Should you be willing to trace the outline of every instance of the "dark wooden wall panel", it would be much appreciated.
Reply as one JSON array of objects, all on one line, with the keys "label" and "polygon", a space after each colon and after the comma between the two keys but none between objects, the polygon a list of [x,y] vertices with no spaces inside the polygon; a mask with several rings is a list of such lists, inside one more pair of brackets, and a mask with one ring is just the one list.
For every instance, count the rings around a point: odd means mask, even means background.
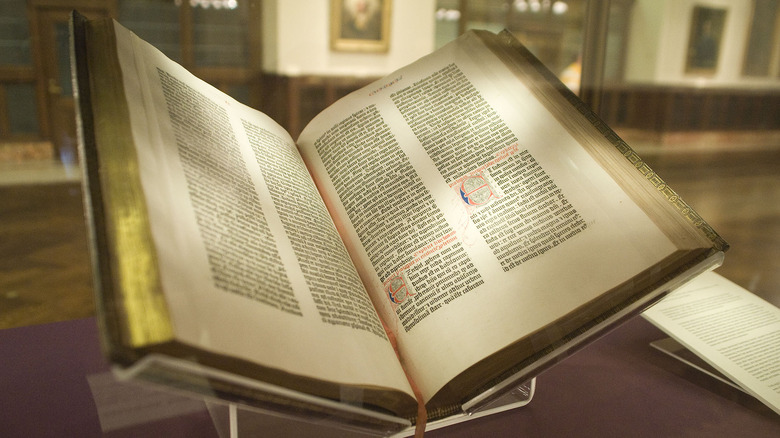
[{"label": "dark wooden wall panel", "polygon": [[[628,129],[656,134],[682,132],[780,130],[780,90],[754,89],[677,87],[642,85],[637,86],[620,85],[606,87],[602,92],[599,113],[608,125],[618,129]],[[297,76],[263,75],[261,89],[263,90],[260,109],[282,125],[296,138],[305,125],[318,113],[341,97],[371,82],[374,78],[363,78],[320,76]]]},{"label": "dark wooden wall panel", "polygon": [[695,88],[652,86],[615,86],[604,88],[601,101],[600,115],[610,126],[659,133],[666,132],[780,130],[780,90],[720,88]]}]

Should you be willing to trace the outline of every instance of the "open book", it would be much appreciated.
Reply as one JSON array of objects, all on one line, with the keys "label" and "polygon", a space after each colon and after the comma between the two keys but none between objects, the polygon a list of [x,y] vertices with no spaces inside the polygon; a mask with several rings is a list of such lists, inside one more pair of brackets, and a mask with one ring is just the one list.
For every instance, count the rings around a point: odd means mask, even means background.
[{"label": "open book", "polygon": [[510,379],[528,379],[601,330],[638,311],[722,256],[727,244],[621,140],[507,33],[469,32],[446,47],[338,101],[315,118],[295,142],[277,123],[209,86],[113,21],[86,21],[76,17],[74,42],[87,216],[92,236],[99,311],[108,353],[113,361],[129,366],[150,355],[166,355],[308,395],[378,411],[413,421],[421,400],[431,418],[446,417]]}]

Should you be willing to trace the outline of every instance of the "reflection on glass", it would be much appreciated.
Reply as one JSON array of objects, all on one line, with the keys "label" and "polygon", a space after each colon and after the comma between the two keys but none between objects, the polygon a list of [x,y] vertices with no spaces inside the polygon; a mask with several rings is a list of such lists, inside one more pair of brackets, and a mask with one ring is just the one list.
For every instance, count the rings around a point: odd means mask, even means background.
[{"label": "reflection on glass", "polygon": [[73,96],[70,67],[69,42],[69,23],[62,21],[55,23],[55,37],[57,64],[57,82],[60,90],[59,94],[63,97],[68,97]]},{"label": "reflection on glass", "polygon": [[0,65],[10,66],[31,65],[32,61],[30,46],[30,36],[26,5],[26,0],[0,0]]},{"label": "reflection on glass", "polygon": [[[776,65],[780,54],[777,49],[778,43],[777,23],[779,18],[780,6],[778,0],[755,0],[747,49],[743,67],[743,76],[770,76],[773,57]],[[779,69],[775,65],[775,76]]]},{"label": "reflection on glass", "polygon": [[435,35],[435,49],[440,48],[447,43],[455,39],[459,34],[461,18],[460,4],[460,0],[439,0],[436,5],[435,20],[436,18]]},{"label": "reflection on glass", "polygon": [[584,17],[587,0],[480,0],[474,1],[441,0],[437,2],[436,23],[436,46],[439,47],[457,36],[462,23],[463,29],[483,29],[495,32],[508,29],[537,57],[551,70],[562,79],[566,79],[565,83],[576,91],[579,85],[580,69],[580,56],[583,44]]},{"label": "reflection on glass", "polygon": [[583,44],[584,13],[587,2],[583,0],[554,1],[548,0],[518,0],[513,2],[510,12],[507,27],[512,32],[551,70],[555,73],[561,75],[565,73],[570,74],[572,69],[577,73],[580,66],[579,60]]},{"label": "reflection on glass", "polygon": [[193,0],[194,36],[195,64],[202,67],[213,66],[247,67],[249,63],[249,55],[247,31],[247,17],[245,3],[237,0]]},{"label": "reflection on glass", "polygon": [[610,2],[607,36],[606,34],[606,47],[604,47],[604,58],[603,83],[608,84],[621,83],[624,78],[624,73],[625,53],[627,49],[627,44],[629,20],[633,3],[624,1]]},{"label": "reflection on glass", "polygon": [[119,0],[119,21],[128,28],[163,52],[167,56],[177,62],[182,62],[180,46],[180,33],[181,33],[179,16],[180,10],[173,1],[145,0]]},{"label": "reflection on glass", "polygon": [[5,90],[7,106],[6,110],[11,134],[16,135],[39,135],[38,116],[36,106],[36,98],[35,89],[33,84],[6,84]]}]

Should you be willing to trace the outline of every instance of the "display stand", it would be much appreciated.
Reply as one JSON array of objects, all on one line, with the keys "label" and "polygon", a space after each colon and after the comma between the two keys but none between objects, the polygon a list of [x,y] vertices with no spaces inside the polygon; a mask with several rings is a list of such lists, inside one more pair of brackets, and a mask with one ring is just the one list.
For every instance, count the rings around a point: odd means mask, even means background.
[{"label": "display stand", "polygon": [[[413,435],[414,429],[411,420],[375,410],[364,402],[362,391],[353,387],[342,387],[339,400],[327,399],[201,365],[188,360],[151,353],[128,368],[115,367],[115,374],[121,380],[143,380],[190,395],[201,397],[206,401],[215,424],[225,437],[234,437],[260,431],[266,434],[275,429],[285,436],[306,435],[316,431],[319,438],[327,436],[326,431],[333,431],[333,436],[346,437],[392,436],[399,437]],[[690,268],[685,275],[669,279],[649,296],[651,301],[641,300],[625,305],[622,309],[591,324],[563,345],[517,368],[495,385],[462,404],[459,411],[442,419],[428,422],[427,431],[522,406],[529,403],[535,390],[535,376],[543,370],[564,359],[586,345],[586,340],[605,332],[644,310],[650,303],[684,284],[697,275],[720,265],[724,254],[719,252]]]},{"label": "display stand", "polygon": [[[271,431],[277,431],[285,436],[310,436],[315,430],[319,437],[404,437],[414,434],[414,427],[410,421],[361,406],[359,394],[346,394],[342,402],[324,399],[196,364],[189,361],[158,355],[151,355],[129,368],[115,368],[114,373],[119,381],[139,381],[153,384],[158,389],[177,392],[185,396],[198,396],[202,397],[221,437],[255,436],[260,432],[267,434]],[[463,411],[439,420],[428,422],[425,430],[432,430],[523,406],[531,402],[535,389],[535,378],[507,389],[504,382],[484,393],[497,395],[492,398],[478,397],[479,403],[473,401],[463,405]]]},{"label": "display stand", "polygon": [[671,337],[667,337],[650,343],[649,345],[653,348],[704,374],[725,384],[743,393],[750,395],[750,393],[701,358]]},{"label": "display stand", "polygon": [[[269,412],[234,403],[226,403],[219,401],[207,401],[206,404],[220,438],[234,438],[252,436],[272,436],[305,437],[315,436],[322,438],[337,437],[341,438],[382,437],[400,438],[414,435],[413,425],[397,433],[389,433],[353,428],[338,421],[323,419],[309,419],[281,416],[274,412]],[[438,429],[497,413],[522,407],[531,402],[535,391],[536,380],[535,378],[520,385],[501,397],[473,412],[465,412],[426,424],[426,431]]]}]

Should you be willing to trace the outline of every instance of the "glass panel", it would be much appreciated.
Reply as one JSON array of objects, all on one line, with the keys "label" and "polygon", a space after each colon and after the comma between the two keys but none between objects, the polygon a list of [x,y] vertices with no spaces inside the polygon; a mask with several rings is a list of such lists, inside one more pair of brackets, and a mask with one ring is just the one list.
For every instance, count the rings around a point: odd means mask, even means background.
[{"label": "glass panel", "polygon": [[39,134],[38,117],[36,106],[36,101],[35,88],[33,84],[6,84],[5,87],[7,110],[11,134]]},{"label": "glass panel", "polygon": [[181,63],[179,7],[176,5],[181,1],[168,0],[164,1],[158,0],[119,0],[119,21],[126,27],[133,31],[140,37],[153,45],[170,58]]},{"label": "glass panel", "polygon": [[507,26],[529,49],[536,56],[552,71],[562,77],[572,75],[575,79],[578,86],[580,69],[579,58],[583,45],[584,12],[587,4],[586,0],[553,1],[549,0],[514,0],[509,10],[509,19]]},{"label": "glass panel", "polygon": [[70,70],[69,39],[69,22],[57,22],[55,25],[55,38],[58,76],[57,80],[63,97],[72,96],[72,86]]},{"label": "glass panel", "polygon": [[235,0],[191,0],[189,4],[193,5],[195,65],[203,67],[212,66],[249,67],[248,35],[246,2]]},{"label": "glass panel", "polygon": [[[776,262],[780,224],[777,214],[780,191],[768,192],[767,187],[777,187],[780,158],[780,116],[780,81],[777,76],[780,63],[780,20],[779,0],[711,1],[610,0],[610,32],[616,25],[624,28],[625,38],[621,41],[607,38],[604,88],[599,111],[603,119],[629,144],[637,150],[647,164],[713,225],[732,246],[718,272],[755,293],[777,303],[779,271],[771,264]],[[692,34],[704,41],[707,34],[707,20],[694,12],[701,7],[714,7],[725,20],[718,34],[721,41],[716,63],[710,63],[708,74],[686,74],[688,42]],[[772,246],[773,255],[757,254],[760,249]],[[746,216],[746,208],[754,209]]]},{"label": "glass panel", "polygon": [[474,0],[470,1],[465,1],[464,8],[465,29],[483,29],[498,32],[507,27],[507,23],[509,11],[509,2],[506,0]]},{"label": "glass panel", "polygon": [[[653,0],[612,0],[607,42],[604,87],[599,112],[608,124],[622,136],[650,139],[658,144],[669,143],[681,148],[736,144],[743,135],[746,149],[752,141],[762,144],[777,144],[776,133],[780,126],[775,109],[780,101],[780,82],[772,78],[777,67],[779,29],[777,22],[780,11],[777,0],[758,0],[754,2],[732,2],[728,8],[701,10],[702,6],[675,2],[662,4]],[[717,26],[721,30],[711,33],[721,39],[719,54],[709,57],[708,74],[699,75],[686,74],[686,67],[691,65],[686,43],[693,33],[702,41],[707,34],[708,18],[724,18],[736,24]],[[764,75],[765,81],[748,75]],[[694,64],[701,69],[705,63]],[[716,56],[723,57],[715,64]],[[744,71],[739,67],[744,62]]]},{"label": "glass panel", "polygon": [[[459,24],[462,19],[465,29],[484,29],[495,33],[508,28],[536,56],[551,70],[558,75],[568,85],[577,92],[581,73],[580,56],[583,44],[584,15],[588,0],[438,0],[437,4],[436,21],[436,46],[440,47],[457,36]],[[619,26],[610,32],[622,34],[623,28]]]},{"label": "glass panel", "polygon": [[747,76],[769,76],[773,52],[777,57],[777,50],[776,46],[777,40],[776,24],[778,19],[778,0],[755,0],[747,50],[743,67],[743,74]]},{"label": "glass panel", "polygon": [[604,72],[603,83],[613,83],[623,81],[623,66],[627,41],[628,23],[632,3],[623,1],[612,2],[609,11],[607,38],[605,50]]},{"label": "glass panel", "polygon": [[28,22],[26,0],[0,0],[0,55],[0,65],[14,66],[27,65],[32,65],[32,59],[30,45],[30,34]]},{"label": "glass panel", "polygon": [[460,5],[460,0],[438,0],[436,12],[435,16],[436,20],[435,33],[435,48],[437,49],[458,37],[461,16]]}]

